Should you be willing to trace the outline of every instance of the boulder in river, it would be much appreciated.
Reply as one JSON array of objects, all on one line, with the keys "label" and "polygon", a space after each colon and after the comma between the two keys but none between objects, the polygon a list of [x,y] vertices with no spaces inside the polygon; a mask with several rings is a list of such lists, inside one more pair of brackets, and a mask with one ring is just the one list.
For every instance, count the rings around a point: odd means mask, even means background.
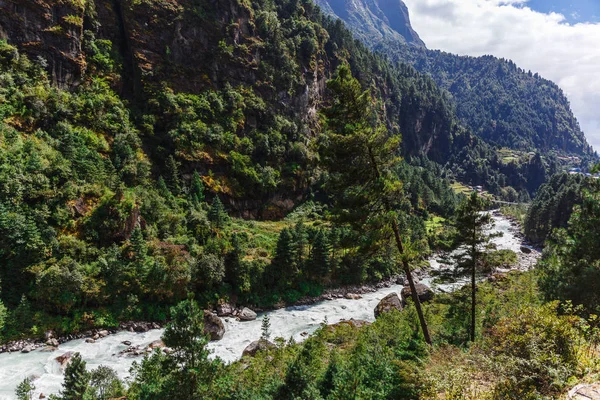
[{"label": "boulder in river", "polygon": [[522,253],[526,254],[530,254],[532,253],[532,249],[526,246],[521,246],[520,249]]},{"label": "boulder in river", "polygon": [[246,307],[244,307],[240,312],[238,316],[241,321],[251,321],[256,319],[257,318],[257,314],[252,310]]},{"label": "boulder in river", "polygon": [[92,338],[88,338],[84,341],[87,343],[95,343],[96,341],[96,340]]},{"label": "boulder in river", "polygon": [[211,340],[220,340],[223,338],[225,331],[225,327],[222,321],[218,316],[211,312],[205,309],[204,314],[204,330],[205,334],[209,335]]},{"label": "boulder in river", "polygon": [[374,310],[374,315],[376,319],[381,315],[387,312],[394,310],[402,311],[403,308],[401,300],[397,293],[394,292],[389,294],[380,301]]},{"label": "boulder in river", "polygon": [[36,348],[32,345],[28,345],[24,347],[21,351],[21,353],[29,353],[35,349]]},{"label": "boulder in river", "polygon": [[234,313],[234,308],[231,304],[227,303],[220,303],[222,304],[218,304],[216,308],[217,314],[219,317],[230,316]]},{"label": "boulder in river", "polygon": [[265,339],[262,338],[249,344],[243,351],[243,356],[247,356],[254,357],[258,351],[263,351],[271,349],[276,348],[275,344]]},{"label": "boulder in river", "polygon": [[69,351],[60,356],[56,357],[55,359],[59,364],[61,368],[62,369],[66,368],[66,367],[70,362],[75,352]]},{"label": "boulder in river", "polygon": [[344,297],[347,299],[356,300],[358,300],[362,298],[362,296],[358,294],[352,293],[346,293]]},{"label": "boulder in river", "polygon": [[[427,286],[421,283],[415,283],[416,290],[420,301],[422,303],[432,300],[434,296],[434,292]],[[412,298],[411,290],[409,286],[406,286],[402,289],[401,294],[403,306],[406,305],[406,300]]]},{"label": "boulder in river", "polygon": [[54,347],[58,347],[59,345],[59,343],[57,339],[53,338],[49,338],[46,342],[45,344],[48,346]]},{"label": "boulder in river", "polygon": [[166,347],[163,341],[159,339],[154,341],[148,345],[148,348],[151,350],[158,348],[162,348]]}]

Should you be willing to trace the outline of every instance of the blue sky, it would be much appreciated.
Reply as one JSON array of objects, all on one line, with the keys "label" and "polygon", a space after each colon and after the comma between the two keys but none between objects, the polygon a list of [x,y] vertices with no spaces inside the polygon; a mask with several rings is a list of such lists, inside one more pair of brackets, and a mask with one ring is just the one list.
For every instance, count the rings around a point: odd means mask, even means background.
[{"label": "blue sky", "polygon": [[545,13],[554,12],[560,13],[564,15],[569,23],[590,22],[600,22],[600,0],[530,0],[525,4],[529,7],[537,11]]}]

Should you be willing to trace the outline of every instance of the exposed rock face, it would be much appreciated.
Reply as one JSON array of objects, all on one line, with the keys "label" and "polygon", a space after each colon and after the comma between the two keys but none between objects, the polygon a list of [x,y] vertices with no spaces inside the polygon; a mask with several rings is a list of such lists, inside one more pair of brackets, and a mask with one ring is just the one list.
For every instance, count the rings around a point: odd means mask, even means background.
[{"label": "exposed rock face", "polygon": [[0,39],[5,39],[27,53],[32,60],[37,61],[39,57],[44,60],[54,83],[60,86],[75,85],[87,67],[82,51],[83,24],[84,12],[84,2],[75,1],[43,0],[32,1],[24,0],[1,0],[0,5]]},{"label": "exposed rock face", "polygon": [[247,356],[254,357],[258,351],[263,351],[268,350],[273,348],[277,348],[275,344],[262,338],[249,344],[243,351],[243,356]]},{"label": "exposed rock face", "polygon": [[257,314],[253,311],[250,309],[246,307],[244,307],[239,314],[238,317],[241,321],[251,321],[256,319],[257,318]]},{"label": "exposed rock face", "polygon": [[[416,283],[415,285],[418,296],[421,303],[426,302],[432,300],[434,296],[434,292],[430,288],[425,285],[421,283]],[[402,303],[405,307],[407,299],[411,299],[412,295],[411,290],[409,286],[405,286],[401,291]]]},{"label": "exposed rock face", "polygon": [[390,40],[395,40],[418,47],[426,46],[411,26],[408,9],[402,0],[316,0],[316,2],[326,13],[344,20],[361,40],[372,43]]},{"label": "exposed rock face", "polygon": [[568,400],[600,400],[600,383],[593,384],[584,384],[578,385],[568,392]]},{"label": "exposed rock face", "polygon": [[211,312],[205,309],[204,314],[204,332],[209,335],[211,340],[221,340],[225,333],[225,327],[222,321],[218,316]]},{"label": "exposed rock face", "polygon": [[374,309],[374,314],[375,318],[377,318],[384,313],[391,311],[395,309],[401,312],[403,308],[401,300],[397,293],[391,293],[383,298]]}]

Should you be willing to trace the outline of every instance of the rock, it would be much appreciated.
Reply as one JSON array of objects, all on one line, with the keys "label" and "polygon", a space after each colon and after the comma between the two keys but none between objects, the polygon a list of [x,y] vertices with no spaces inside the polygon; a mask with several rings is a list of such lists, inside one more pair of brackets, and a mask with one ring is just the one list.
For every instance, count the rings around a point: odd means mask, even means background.
[{"label": "rock", "polygon": [[148,331],[149,329],[148,325],[143,323],[135,323],[133,326],[134,331],[139,333],[143,333]]},{"label": "rock", "polygon": [[301,335],[302,337],[306,337],[310,334],[308,332],[304,331],[302,333],[301,331]]},{"label": "rock", "polygon": [[40,393],[39,398],[40,399],[44,399],[47,397],[42,393]]},{"label": "rock", "polygon": [[521,246],[520,249],[522,253],[526,254],[530,254],[532,253],[532,249],[526,246]]},{"label": "rock", "polygon": [[600,383],[595,383],[593,384],[581,384],[576,386],[568,392],[568,400],[600,400]]},{"label": "rock", "polygon": [[46,346],[39,351],[44,352],[53,352],[59,349],[55,346]]},{"label": "rock", "polygon": [[131,346],[131,341],[126,340],[126,341],[121,342],[122,344],[127,346]]},{"label": "rock", "polygon": [[217,305],[216,310],[217,314],[219,317],[230,316],[234,313],[234,308],[231,304],[227,303],[225,303]]},{"label": "rock", "polygon": [[258,351],[263,351],[271,349],[276,348],[276,344],[262,338],[249,344],[243,351],[243,356],[247,356],[254,357]]},{"label": "rock", "polygon": [[49,338],[46,342],[45,344],[48,346],[54,347],[58,347],[59,345],[59,344],[58,340],[53,338]]},{"label": "rock", "polygon": [[32,345],[28,345],[24,347],[21,351],[21,353],[29,353],[34,350],[35,350],[35,347]]},{"label": "rock", "polygon": [[92,338],[88,338],[84,341],[87,343],[95,343],[96,341],[96,340]]},{"label": "rock", "polygon": [[343,320],[335,324],[329,325],[328,324],[327,329],[329,332],[333,332],[338,328],[348,326],[354,328],[362,328],[360,327],[371,325],[371,323],[363,320],[357,320],[351,319],[349,320]]},{"label": "rock", "polygon": [[404,278],[402,277],[398,277],[395,282],[396,284],[400,285],[404,285],[405,283]]},{"label": "rock", "polygon": [[220,340],[223,338],[225,331],[225,327],[222,321],[218,316],[213,313],[209,311],[204,311],[204,330],[205,334],[209,335],[211,340]]},{"label": "rock", "polygon": [[109,335],[110,334],[108,330],[102,330],[97,333],[100,338],[103,338]]},{"label": "rock", "polygon": [[402,302],[398,294],[394,292],[389,294],[380,301],[374,310],[374,315],[376,319],[381,315],[387,312],[394,310],[402,311],[403,307],[402,306]]},{"label": "rock", "polygon": [[256,319],[257,318],[257,314],[253,311],[250,309],[246,307],[244,307],[241,311],[238,316],[241,321],[251,321]]},{"label": "rock", "polygon": [[99,340],[100,338],[101,337],[97,334],[95,334],[91,339],[95,340]]},{"label": "rock", "polygon": [[71,360],[71,359],[74,354],[73,352],[69,351],[60,356],[56,357],[55,359],[59,364],[62,370],[63,369],[68,365],[68,364]]},{"label": "rock", "polygon": [[154,341],[148,345],[148,347],[149,349],[164,348],[165,346],[164,342],[161,340],[156,340]]},{"label": "rock", "polygon": [[[434,296],[434,292],[430,288],[425,285],[421,283],[416,283],[415,285],[416,289],[420,302],[426,302],[432,300]],[[410,286],[406,286],[401,290],[402,304],[404,307],[406,304],[406,300],[412,297]]]},{"label": "rock", "polygon": [[54,332],[51,330],[45,332],[45,339],[48,340],[54,338]]},{"label": "rock", "polygon": [[362,298],[362,296],[358,294],[352,293],[346,293],[344,297],[347,299],[353,300],[357,300]]}]

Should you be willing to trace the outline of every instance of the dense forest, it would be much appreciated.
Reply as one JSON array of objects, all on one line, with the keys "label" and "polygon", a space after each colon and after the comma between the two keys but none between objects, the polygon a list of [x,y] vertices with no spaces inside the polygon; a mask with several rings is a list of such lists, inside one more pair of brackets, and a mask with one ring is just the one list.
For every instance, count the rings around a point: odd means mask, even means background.
[{"label": "dense forest", "polygon": [[[67,364],[61,399],[304,399],[389,398],[502,399],[557,398],[576,382],[595,379],[597,372],[597,251],[598,187],[592,178],[559,174],[560,164],[545,151],[560,150],[541,127],[554,124],[544,112],[533,118],[519,94],[512,93],[521,112],[502,115],[506,124],[518,124],[522,137],[505,131],[496,138],[486,129],[491,99],[479,98],[464,111],[447,86],[407,63],[393,63],[356,40],[342,22],[325,16],[311,0],[211,1],[198,0],[26,1],[1,5],[0,80],[0,336],[2,341],[43,336],[48,330],[59,336],[96,328],[117,328],[123,320],[164,322],[163,345],[134,365],[127,383],[107,366],[89,370],[78,353]],[[289,305],[342,285],[372,283],[401,275],[413,295],[371,324],[359,321],[326,324],[303,343],[270,336],[268,319],[263,320],[263,336],[254,355],[228,365],[209,355],[203,310],[229,303],[259,310]],[[516,252],[494,251],[488,234],[490,198],[527,203],[536,194],[524,228],[533,241],[549,240],[539,270],[490,275],[495,268],[515,266]],[[456,262],[472,277],[471,286],[426,300],[414,290],[413,271],[426,266],[430,253],[470,245]],[[591,161],[592,155],[567,106],[558,135],[565,139],[563,151]],[[31,399],[36,381],[27,377],[17,388],[18,399]],[[519,158],[502,156],[501,146],[523,150]],[[538,77],[531,77],[531,98],[540,99]],[[471,195],[472,187],[482,185],[488,193]],[[556,104],[545,104],[553,116]]]}]

